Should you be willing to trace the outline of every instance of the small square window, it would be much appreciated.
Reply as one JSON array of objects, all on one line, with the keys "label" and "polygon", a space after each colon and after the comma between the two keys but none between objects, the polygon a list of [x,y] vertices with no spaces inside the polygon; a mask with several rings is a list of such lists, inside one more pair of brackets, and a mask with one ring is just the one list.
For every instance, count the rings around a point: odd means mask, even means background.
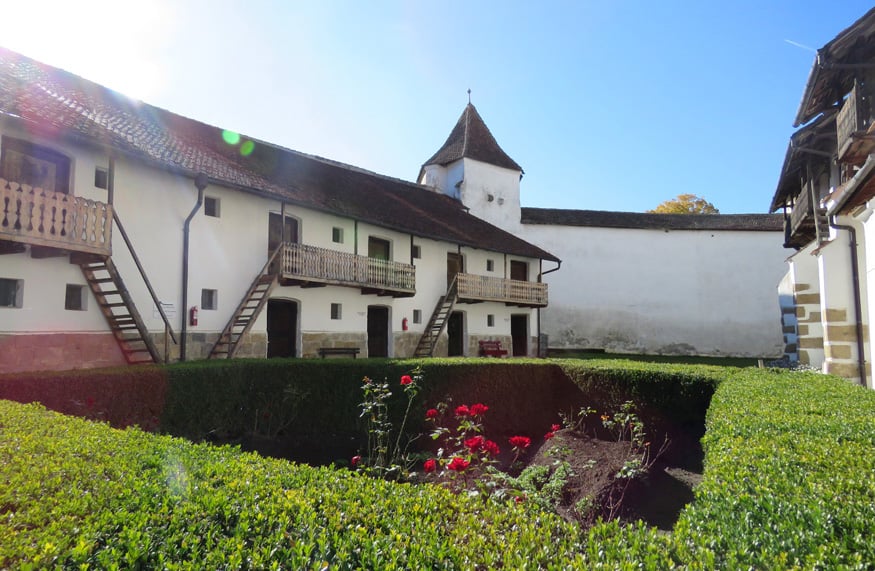
[{"label": "small square window", "polygon": [[332,303],[331,306],[331,316],[330,314],[332,320],[340,320],[342,317],[342,305],[339,303]]},{"label": "small square window", "polygon": [[85,286],[73,284],[66,284],[65,301],[65,310],[83,311],[87,309],[86,304]]},{"label": "small square window", "polygon": [[217,290],[213,289],[202,289],[201,302],[201,309],[206,310],[216,310],[218,306],[217,294]]},{"label": "small square window", "polygon": [[486,259],[486,271],[491,272],[495,271],[494,270],[494,260],[490,259]]},{"label": "small square window", "polygon": [[421,257],[421,249],[419,245],[413,245],[412,248],[412,258],[416,259],[420,259]]},{"label": "small square window", "polygon": [[220,218],[220,199],[213,197],[204,197],[204,215],[212,217]]},{"label": "small square window", "polygon": [[487,326],[490,327],[494,327],[495,323],[495,316],[492,314],[488,314],[487,317]]},{"label": "small square window", "polygon": [[0,307],[13,308],[18,308],[22,307],[23,289],[23,280],[0,278]]},{"label": "small square window", "polygon": [[94,175],[94,187],[102,189],[108,189],[108,170],[100,167],[96,167]]},{"label": "small square window", "polygon": [[414,309],[413,312],[413,323],[416,324],[421,324],[422,322],[422,311],[419,309]]},{"label": "small square window", "polygon": [[332,227],[332,241],[335,243],[344,243],[343,228],[337,227]]}]

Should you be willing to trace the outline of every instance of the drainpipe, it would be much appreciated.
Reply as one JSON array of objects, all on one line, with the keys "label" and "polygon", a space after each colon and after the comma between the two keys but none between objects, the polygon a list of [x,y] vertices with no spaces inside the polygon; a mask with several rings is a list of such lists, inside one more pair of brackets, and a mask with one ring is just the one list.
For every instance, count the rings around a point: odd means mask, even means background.
[{"label": "drainpipe", "polygon": [[[538,338],[537,346],[538,356],[542,355],[541,354],[541,309],[539,306],[536,310],[537,326],[537,340]],[[549,273],[555,272],[560,269],[561,265],[561,260],[559,260],[557,267],[547,271],[539,273],[539,282],[543,282],[543,276]],[[543,259],[539,262],[543,265]]]},{"label": "drainpipe", "polygon": [[856,337],[858,356],[858,364],[860,375],[860,383],[863,387],[867,386],[866,377],[863,329],[863,321],[861,301],[857,245],[856,231],[852,226],[846,225],[841,225],[836,223],[836,216],[832,215],[829,219],[830,227],[837,230],[845,230],[849,232],[849,241],[850,253],[852,285],[854,297],[854,307],[856,323]]},{"label": "drainpipe", "polygon": [[184,222],[183,231],[183,257],[182,280],[182,318],[180,348],[180,361],[186,361],[187,338],[188,316],[188,285],[189,263],[189,249],[190,227],[191,221],[202,206],[204,201],[204,189],[208,186],[207,177],[204,173],[200,173],[194,178],[194,183],[198,191],[197,201],[193,208]]}]

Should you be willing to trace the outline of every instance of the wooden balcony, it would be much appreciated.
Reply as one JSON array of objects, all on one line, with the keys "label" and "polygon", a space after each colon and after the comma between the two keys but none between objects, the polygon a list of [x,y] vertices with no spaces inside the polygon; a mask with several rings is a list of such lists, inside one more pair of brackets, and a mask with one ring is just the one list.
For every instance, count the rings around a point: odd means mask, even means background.
[{"label": "wooden balcony", "polygon": [[871,89],[865,84],[855,80],[854,86],[846,98],[836,117],[837,144],[838,152],[837,156],[839,161],[854,164],[860,164],[875,147],[875,139],[872,132],[872,125]]},{"label": "wooden balcony", "polygon": [[546,307],[548,298],[547,291],[547,284],[541,283],[499,278],[468,274],[457,274],[457,295],[459,302],[465,303],[489,301],[502,302],[506,304],[527,307]]},{"label": "wooden balcony", "polygon": [[415,266],[408,264],[376,259],[328,249],[293,243],[286,243],[280,255],[279,273],[282,285],[299,285],[303,287],[315,287],[333,285],[360,288],[364,294],[375,294],[396,297],[407,297],[415,295]]},{"label": "wooden balcony", "polygon": [[826,210],[817,205],[812,205],[807,184],[796,198],[792,210],[785,219],[785,247],[801,248],[817,238],[818,230],[817,225],[821,224],[821,232],[829,233],[823,227],[826,223]]},{"label": "wooden balcony", "polygon": [[[82,198],[23,185],[0,178],[0,243],[16,243],[23,249],[24,244],[58,250],[62,252],[81,252],[106,256],[111,256],[112,206],[107,204]],[[7,247],[5,251],[15,251]]]}]

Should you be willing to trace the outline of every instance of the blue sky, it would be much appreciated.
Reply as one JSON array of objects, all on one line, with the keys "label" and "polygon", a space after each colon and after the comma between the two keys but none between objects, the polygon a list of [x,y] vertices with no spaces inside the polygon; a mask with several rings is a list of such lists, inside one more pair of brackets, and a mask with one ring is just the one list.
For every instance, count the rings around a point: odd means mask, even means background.
[{"label": "blue sky", "polygon": [[681,193],[701,194],[725,213],[765,212],[772,196],[814,52],[873,6],[860,0],[661,1],[627,0],[559,2],[471,1],[418,2],[159,0],[131,3],[109,0],[18,2],[4,9],[4,31],[0,44],[180,114],[267,141],[408,180],[414,179],[422,162],[441,146],[467,103],[467,89],[472,89],[472,100],[504,150],[526,170],[521,185],[523,206],[582,209],[643,211]]}]

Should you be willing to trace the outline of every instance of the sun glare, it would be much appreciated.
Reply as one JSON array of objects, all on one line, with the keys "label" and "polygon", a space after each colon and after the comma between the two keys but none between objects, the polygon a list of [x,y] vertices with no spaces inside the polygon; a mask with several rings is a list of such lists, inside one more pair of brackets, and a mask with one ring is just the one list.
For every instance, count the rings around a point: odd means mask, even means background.
[{"label": "sun glare", "polygon": [[162,0],[155,0],[132,3],[109,0],[85,0],[74,2],[67,0],[51,0],[42,2],[12,2],[4,6],[4,30],[0,45],[42,62],[58,67],[102,84],[137,99],[148,100],[161,90],[164,85],[160,62],[160,53],[172,32],[173,21],[171,4]]}]

